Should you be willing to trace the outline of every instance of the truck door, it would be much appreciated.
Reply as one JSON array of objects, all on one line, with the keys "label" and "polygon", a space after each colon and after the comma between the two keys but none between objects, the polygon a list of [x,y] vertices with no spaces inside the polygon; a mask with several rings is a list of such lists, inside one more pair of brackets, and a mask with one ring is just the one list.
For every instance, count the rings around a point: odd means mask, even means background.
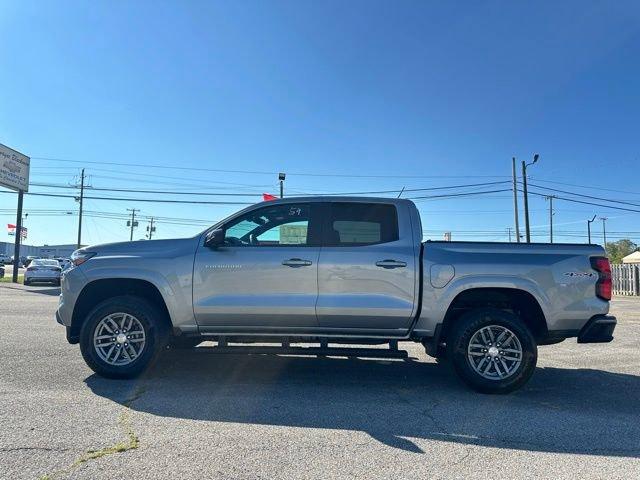
[{"label": "truck door", "polygon": [[232,220],[223,227],[225,236],[224,245],[216,248],[200,246],[195,256],[193,293],[195,318],[202,331],[220,331],[222,326],[238,332],[237,327],[264,327],[275,331],[282,327],[295,327],[318,328],[315,307],[317,296],[317,272],[320,247],[320,223],[315,212],[320,208],[320,203],[277,203],[250,211]]},{"label": "truck door", "polygon": [[[390,203],[346,202],[336,202],[325,203],[323,234],[323,246],[320,254],[318,276],[318,299],[316,309],[320,328],[355,333],[405,334],[410,325],[416,301],[418,284],[416,258],[408,206]],[[403,227],[401,236],[399,226]]]}]

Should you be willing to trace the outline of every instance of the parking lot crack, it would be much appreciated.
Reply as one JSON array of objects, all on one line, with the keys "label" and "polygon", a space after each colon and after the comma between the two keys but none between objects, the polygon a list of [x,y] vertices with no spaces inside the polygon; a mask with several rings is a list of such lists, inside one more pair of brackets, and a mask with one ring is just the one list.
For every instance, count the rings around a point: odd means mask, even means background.
[{"label": "parking lot crack", "polygon": [[394,392],[394,396],[401,402],[415,410],[421,415],[426,418],[440,431],[444,434],[448,434],[449,433],[445,427],[441,424],[437,418],[433,415],[432,410],[439,406],[439,402],[434,402],[426,408],[421,404],[417,405],[407,398],[406,398],[399,392]]},{"label": "parking lot crack", "polygon": [[32,446],[24,447],[6,447],[0,448],[0,452],[4,452],[27,451],[43,451],[58,452],[62,452],[69,451],[69,449],[65,448],[46,447]]},{"label": "parking lot crack", "polygon": [[69,473],[80,466],[86,463],[106,456],[125,452],[139,448],[140,443],[138,437],[131,424],[131,405],[145,393],[146,387],[139,386],[128,399],[123,402],[124,409],[118,417],[117,424],[125,436],[124,440],[112,445],[96,450],[88,450],[70,465],[55,472],[41,476],[39,480],[52,480],[61,476]]}]

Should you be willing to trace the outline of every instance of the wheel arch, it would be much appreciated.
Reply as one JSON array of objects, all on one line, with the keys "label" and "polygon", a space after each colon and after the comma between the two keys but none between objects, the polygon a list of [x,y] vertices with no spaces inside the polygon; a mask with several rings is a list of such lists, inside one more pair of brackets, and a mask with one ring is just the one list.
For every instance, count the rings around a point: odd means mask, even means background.
[{"label": "wheel arch", "polygon": [[101,302],[110,298],[126,295],[142,298],[158,308],[162,314],[162,325],[170,331],[172,327],[171,318],[166,302],[158,288],[151,282],[147,280],[127,278],[108,278],[94,280],[84,286],[75,303],[72,316],[72,320],[68,335],[69,343],[78,343],[82,325],[93,308]]},{"label": "wheel arch", "polygon": [[528,291],[515,288],[493,287],[481,287],[464,290],[457,294],[449,306],[443,320],[439,334],[438,342],[446,342],[446,337],[462,314],[474,309],[485,308],[495,308],[501,310],[510,311],[518,315],[537,341],[545,339],[548,335],[548,329],[545,315],[539,301]]}]

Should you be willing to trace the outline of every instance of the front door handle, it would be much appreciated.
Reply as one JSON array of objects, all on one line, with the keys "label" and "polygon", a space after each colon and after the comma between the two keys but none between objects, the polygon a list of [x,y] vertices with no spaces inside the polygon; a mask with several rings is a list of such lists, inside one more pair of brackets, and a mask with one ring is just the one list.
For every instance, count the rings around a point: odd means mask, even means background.
[{"label": "front door handle", "polygon": [[387,269],[402,268],[407,266],[407,262],[398,261],[390,259],[380,261],[376,262],[376,266]]},{"label": "front door handle", "polygon": [[305,260],[298,258],[293,258],[289,259],[282,262],[282,265],[288,266],[294,268],[313,265],[311,264],[313,263],[309,260]]}]

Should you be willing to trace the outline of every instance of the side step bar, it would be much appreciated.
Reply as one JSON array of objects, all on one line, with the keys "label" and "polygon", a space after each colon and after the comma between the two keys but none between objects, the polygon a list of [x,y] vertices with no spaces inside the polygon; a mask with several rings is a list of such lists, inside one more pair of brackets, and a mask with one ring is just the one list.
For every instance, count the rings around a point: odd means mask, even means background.
[{"label": "side step bar", "polygon": [[388,349],[376,348],[353,348],[327,347],[257,346],[232,346],[224,345],[226,346],[202,347],[196,347],[194,351],[203,353],[224,354],[261,354],[284,355],[336,356],[345,357],[380,358],[391,358],[404,359],[408,358],[408,352],[393,347]]}]

